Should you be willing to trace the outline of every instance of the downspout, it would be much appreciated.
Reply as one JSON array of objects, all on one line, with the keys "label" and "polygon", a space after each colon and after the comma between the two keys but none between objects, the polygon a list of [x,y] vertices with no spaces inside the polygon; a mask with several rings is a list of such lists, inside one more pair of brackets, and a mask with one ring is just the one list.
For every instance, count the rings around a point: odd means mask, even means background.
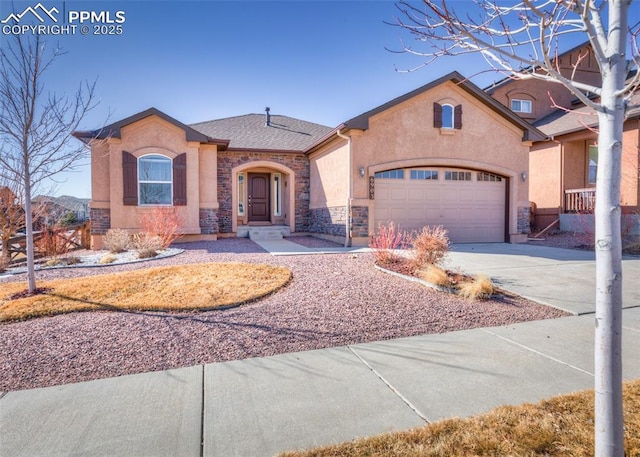
[{"label": "downspout", "polygon": [[351,244],[351,239],[350,235],[351,229],[351,211],[352,189],[352,160],[351,141],[351,137],[344,134],[340,132],[340,128],[336,132],[337,136],[343,139],[347,140],[348,152],[348,164],[347,171],[348,175],[347,184],[346,209],[345,239],[344,243],[344,247],[349,247]]}]

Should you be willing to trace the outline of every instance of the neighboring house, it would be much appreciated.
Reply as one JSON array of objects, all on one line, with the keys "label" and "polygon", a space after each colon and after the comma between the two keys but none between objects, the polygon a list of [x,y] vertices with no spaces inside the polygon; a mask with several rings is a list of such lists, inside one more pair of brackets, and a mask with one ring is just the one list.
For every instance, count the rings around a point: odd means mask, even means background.
[{"label": "neighboring house", "polygon": [[39,195],[33,199],[32,204],[37,226],[51,226],[57,224],[70,213],[74,214],[76,222],[82,222],[88,220],[90,215],[89,206],[90,199],[79,198],[72,196],[63,195],[58,197]]},{"label": "neighboring house", "polygon": [[174,206],[185,221],[183,231],[186,239],[215,239],[219,236],[246,236],[253,225],[281,226],[283,233],[308,233],[347,244],[366,244],[379,223],[394,222],[409,231],[427,225],[445,225],[453,242],[524,242],[529,231],[528,161],[529,147],[545,136],[459,74],[454,72],[332,128],[284,116],[254,114],[186,125],[153,108],[110,125],[98,131],[74,133],[76,137],[91,144],[92,170],[92,247],[101,248],[103,235],[112,227],[138,231],[140,215],[158,206]]},{"label": "neighboring house", "polygon": [[[593,231],[593,211],[595,203],[596,170],[598,165],[597,134],[597,115],[581,103],[563,85],[533,79],[517,80],[506,78],[487,88],[486,92],[543,132],[546,138],[534,142],[530,155],[530,178],[529,197],[533,205],[533,224],[540,231],[555,222],[555,227],[565,231]],[[640,109],[630,112],[624,127],[622,170],[621,203],[624,217],[622,230],[640,232],[637,215],[640,208],[640,156],[638,147],[640,143]],[[563,75],[574,80],[600,86],[600,71],[588,44],[582,44],[558,56],[558,67]],[[636,95],[632,103],[640,103],[640,96]]]}]

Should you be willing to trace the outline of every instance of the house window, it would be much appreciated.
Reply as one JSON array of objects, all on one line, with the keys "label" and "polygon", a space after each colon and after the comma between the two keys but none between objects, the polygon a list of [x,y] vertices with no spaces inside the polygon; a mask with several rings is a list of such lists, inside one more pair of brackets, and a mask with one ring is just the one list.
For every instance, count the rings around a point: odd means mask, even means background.
[{"label": "house window", "polygon": [[245,173],[239,173],[238,176],[238,216],[245,216],[245,206],[244,202],[245,198]]},{"label": "house window", "polygon": [[139,158],[138,163],[138,181],[139,205],[171,205],[173,200],[172,160],[167,157],[159,155],[147,155]]},{"label": "house window", "polygon": [[598,163],[598,145],[589,145],[589,152],[588,175],[588,184],[596,184]]},{"label": "house window", "polygon": [[375,178],[390,179],[404,179],[404,170],[402,169],[396,169],[392,170],[389,170],[375,173]]},{"label": "house window", "polygon": [[280,173],[273,173],[273,195],[274,203],[273,201],[274,212],[274,216],[281,216],[282,212],[281,208],[282,204],[282,179]]},{"label": "house window", "polygon": [[477,174],[477,181],[486,182],[501,182],[502,178],[499,176],[489,173],[484,172],[480,172],[478,173]]},{"label": "house window", "polygon": [[454,106],[447,104],[442,105],[442,128],[452,129],[454,125]]},{"label": "house window", "polygon": [[446,171],[445,174],[445,180],[450,181],[471,181],[471,172],[457,171]]},{"label": "house window", "polygon": [[438,180],[438,171],[434,170],[411,170],[410,175],[410,179],[415,180]]},{"label": "house window", "polygon": [[529,100],[512,99],[511,102],[511,110],[515,112],[526,113],[531,113],[532,111],[532,102]]},{"label": "house window", "polygon": [[433,120],[435,128],[448,129],[462,129],[462,105],[458,105],[454,106],[450,104],[441,105],[438,103],[434,103],[434,115]]}]

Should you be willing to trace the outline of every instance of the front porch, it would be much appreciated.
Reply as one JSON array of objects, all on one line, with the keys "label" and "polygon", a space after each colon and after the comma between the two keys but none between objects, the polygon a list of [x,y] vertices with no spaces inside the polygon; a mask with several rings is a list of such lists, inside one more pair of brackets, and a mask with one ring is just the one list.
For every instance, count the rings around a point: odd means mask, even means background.
[{"label": "front porch", "polygon": [[[581,233],[595,233],[595,216],[594,216],[596,192],[595,188],[584,188],[582,189],[569,189],[565,191],[564,207],[559,215],[559,227],[561,231]],[[621,231],[623,236],[630,235],[640,235],[640,214],[634,213],[623,214],[621,218]]]},{"label": "front porch", "polygon": [[252,240],[269,240],[280,239],[291,236],[291,231],[288,225],[270,225],[242,225],[238,226],[236,234],[237,238],[249,238]]}]

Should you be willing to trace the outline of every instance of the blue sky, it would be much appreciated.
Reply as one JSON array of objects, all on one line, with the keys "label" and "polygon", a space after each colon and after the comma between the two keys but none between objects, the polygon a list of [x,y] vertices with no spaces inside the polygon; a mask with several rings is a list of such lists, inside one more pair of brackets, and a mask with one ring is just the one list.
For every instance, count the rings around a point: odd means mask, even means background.
[{"label": "blue sky", "polygon": [[[122,25],[122,36],[80,35],[48,37],[49,45],[60,45],[68,53],[59,57],[47,75],[46,90],[72,93],[82,80],[97,81],[98,105],[83,122],[81,128],[92,129],[113,122],[153,106],[185,123],[189,123],[250,113],[260,113],[269,105],[273,114],[282,114],[332,126],[399,96],[453,70],[471,76],[487,67],[480,57],[449,58],[415,72],[402,72],[418,65],[421,61],[414,56],[389,52],[386,48],[400,50],[400,37],[408,38],[399,28],[384,24],[400,14],[392,1],[205,1],[71,1],[61,2],[40,0],[45,7],[62,10],[124,12],[126,20]],[[90,197],[89,166],[83,165],[77,173],[61,175],[54,193]],[[472,80],[482,87],[500,76],[485,74]],[[3,0],[0,5],[0,17],[4,18],[10,13],[11,3]],[[14,1],[14,10],[20,11],[36,2]],[[460,9],[469,4],[460,0],[451,2]]]}]

